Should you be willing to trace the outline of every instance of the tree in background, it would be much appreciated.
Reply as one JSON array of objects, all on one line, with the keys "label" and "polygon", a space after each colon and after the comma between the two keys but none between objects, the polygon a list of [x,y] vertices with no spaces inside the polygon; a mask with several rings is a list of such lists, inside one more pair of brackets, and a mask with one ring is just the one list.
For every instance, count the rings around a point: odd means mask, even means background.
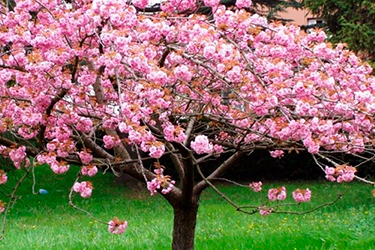
[{"label": "tree in background", "polygon": [[334,42],[342,42],[348,44],[349,48],[357,52],[361,52],[361,56],[372,61],[375,61],[375,5],[374,1],[370,0],[304,0],[302,3],[305,7],[324,20],[324,25],[331,36],[330,39]]},{"label": "tree in background", "polygon": [[[356,166],[374,159],[375,78],[371,74],[372,69],[342,45],[335,47],[325,42],[326,36],[322,31],[305,34],[299,27],[267,22],[266,18],[248,12],[250,1],[236,1],[236,9],[228,10],[216,0],[204,0],[205,5],[213,8],[213,19],[194,13],[197,9],[196,1],[172,0],[161,4],[161,12],[151,14],[140,11],[147,7],[148,1],[136,0],[130,6],[126,1],[108,0],[76,0],[68,4],[55,0],[19,0],[11,11],[3,6],[0,16],[0,43],[2,47],[0,58],[0,154],[13,162],[13,168],[26,173],[0,205],[5,215],[14,202],[17,188],[27,174],[40,164],[48,164],[55,173],[62,174],[69,170],[71,163],[82,166],[71,189],[70,202],[73,206],[74,193],[88,199],[96,185],[89,180],[101,168],[126,173],[144,182],[152,195],[161,193],[174,209],[173,249],[193,249],[195,228],[200,196],[208,186],[220,192],[214,185],[224,172],[233,169],[242,156],[257,150],[268,150],[273,157],[282,157],[286,152],[307,150],[330,181],[348,182],[356,178]],[[268,202],[241,208],[225,197],[239,212],[264,214],[282,212],[272,203],[285,199],[288,191],[283,187],[268,190]],[[122,233],[128,224],[116,218],[107,223],[111,233]],[[219,156],[223,159],[210,174],[202,171],[201,165]],[[295,190],[292,194],[297,203],[308,201],[312,194],[306,190]],[[5,185],[11,172],[1,171],[0,183]],[[261,182],[249,184],[254,191],[261,191]],[[360,159],[354,164],[345,159],[345,154]],[[169,168],[175,168],[176,176],[165,175]]]},{"label": "tree in background", "polygon": [[[291,7],[297,9],[304,7],[299,1],[293,0],[253,0],[250,5],[245,8],[248,12],[255,14],[259,14],[265,16],[270,20],[278,20],[291,21],[289,20],[280,19],[277,15],[280,12],[285,12],[286,8]],[[197,9],[192,9],[186,10],[186,13],[196,13],[203,14],[208,16],[212,16],[212,7],[208,5],[203,1],[197,1]],[[151,3],[143,9],[138,9],[148,12],[153,12],[160,11],[160,3],[166,0],[152,0],[148,2]],[[225,6],[228,8],[236,8],[236,0],[220,0],[220,4]]]}]

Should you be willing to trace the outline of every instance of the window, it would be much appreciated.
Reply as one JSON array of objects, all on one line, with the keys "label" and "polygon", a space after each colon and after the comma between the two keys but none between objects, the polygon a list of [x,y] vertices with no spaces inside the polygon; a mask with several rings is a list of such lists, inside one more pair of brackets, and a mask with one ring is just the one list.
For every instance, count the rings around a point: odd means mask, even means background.
[{"label": "window", "polygon": [[307,23],[308,26],[311,26],[315,25],[319,26],[319,25],[323,24],[323,20],[322,19],[314,18],[308,18]]}]

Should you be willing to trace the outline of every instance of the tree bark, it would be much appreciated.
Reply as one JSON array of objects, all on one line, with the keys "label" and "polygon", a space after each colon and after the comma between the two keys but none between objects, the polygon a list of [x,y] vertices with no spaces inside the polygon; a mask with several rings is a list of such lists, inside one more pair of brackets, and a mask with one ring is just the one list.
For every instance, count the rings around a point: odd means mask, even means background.
[{"label": "tree bark", "polygon": [[195,230],[197,217],[198,207],[199,206],[198,202],[194,202],[194,203],[188,206],[181,207],[179,206],[174,206],[174,224],[173,231],[172,250],[193,250],[194,248]]}]

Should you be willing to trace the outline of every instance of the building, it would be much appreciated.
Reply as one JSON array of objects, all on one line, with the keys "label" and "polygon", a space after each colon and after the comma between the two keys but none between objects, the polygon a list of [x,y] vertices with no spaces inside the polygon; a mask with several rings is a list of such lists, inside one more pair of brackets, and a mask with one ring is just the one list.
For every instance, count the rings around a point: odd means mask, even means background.
[{"label": "building", "polygon": [[287,8],[285,12],[279,12],[277,15],[279,18],[287,20],[291,20],[292,23],[295,23],[301,26],[309,26],[318,25],[323,23],[323,20],[310,13],[309,12],[308,10],[304,9],[295,9],[291,7]]}]

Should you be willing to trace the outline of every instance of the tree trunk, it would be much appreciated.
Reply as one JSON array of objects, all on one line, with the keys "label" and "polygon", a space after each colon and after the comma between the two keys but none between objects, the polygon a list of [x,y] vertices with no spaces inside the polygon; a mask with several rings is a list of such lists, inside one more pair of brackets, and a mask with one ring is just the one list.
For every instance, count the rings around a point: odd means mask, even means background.
[{"label": "tree trunk", "polygon": [[173,233],[172,250],[193,250],[194,248],[195,229],[197,217],[198,208],[199,204],[191,204],[190,206],[182,207],[178,206],[174,207],[174,224]]}]

